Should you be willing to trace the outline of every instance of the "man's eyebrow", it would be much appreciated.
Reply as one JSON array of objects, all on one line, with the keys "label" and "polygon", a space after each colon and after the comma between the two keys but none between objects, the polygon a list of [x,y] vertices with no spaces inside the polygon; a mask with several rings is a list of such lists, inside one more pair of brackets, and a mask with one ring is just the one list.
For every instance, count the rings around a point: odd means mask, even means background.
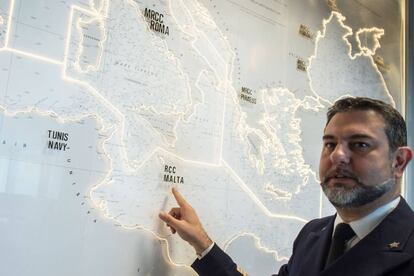
[{"label": "man's eyebrow", "polygon": [[369,135],[365,134],[356,134],[352,135],[348,138],[351,139],[373,139],[373,137]]},{"label": "man's eyebrow", "polygon": [[331,140],[335,138],[333,135],[323,135],[322,140]]},{"label": "man's eyebrow", "polygon": [[[352,135],[346,138],[349,139],[373,139],[373,137],[369,135],[365,134],[356,134]],[[323,135],[322,139],[325,140],[330,140],[335,139],[335,136],[333,135],[326,134],[328,135]]]}]

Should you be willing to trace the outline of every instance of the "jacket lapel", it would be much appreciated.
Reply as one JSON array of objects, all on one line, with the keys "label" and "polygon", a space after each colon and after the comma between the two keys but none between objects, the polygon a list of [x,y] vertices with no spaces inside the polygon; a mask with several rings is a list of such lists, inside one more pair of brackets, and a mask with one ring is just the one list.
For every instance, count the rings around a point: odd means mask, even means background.
[{"label": "jacket lapel", "polygon": [[413,257],[412,254],[404,251],[405,246],[408,241],[414,229],[414,215],[403,198],[401,198],[400,202],[396,209],[392,212],[367,236],[352,248],[332,265],[325,270],[321,275],[381,275],[385,272],[389,271],[409,260]]},{"label": "jacket lapel", "polygon": [[325,226],[318,230],[310,233],[309,234],[306,240],[303,258],[300,262],[300,266],[298,275],[318,275],[323,268],[325,264],[325,259],[330,245],[335,217],[336,216],[332,216],[329,220]]}]

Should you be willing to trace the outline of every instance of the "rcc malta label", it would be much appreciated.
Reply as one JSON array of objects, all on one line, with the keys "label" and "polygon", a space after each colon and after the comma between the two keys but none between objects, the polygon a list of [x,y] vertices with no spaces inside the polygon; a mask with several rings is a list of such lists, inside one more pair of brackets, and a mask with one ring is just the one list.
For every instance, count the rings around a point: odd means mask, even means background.
[{"label": "rcc malta label", "polygon": [[48,130],[48,141],[47,143],[48,149],[63,151],[65,151],[70,148],[68,146],[69,133],[58,131],[52,130]]},{"label": "rcc malta label", "polygon": [[177,171],[177,168],[174,166],[167,164],[164,167],[164,176],[163,178],[164,182],[185,184],[184,183],[184,178],[181,176],[176,175]]}]

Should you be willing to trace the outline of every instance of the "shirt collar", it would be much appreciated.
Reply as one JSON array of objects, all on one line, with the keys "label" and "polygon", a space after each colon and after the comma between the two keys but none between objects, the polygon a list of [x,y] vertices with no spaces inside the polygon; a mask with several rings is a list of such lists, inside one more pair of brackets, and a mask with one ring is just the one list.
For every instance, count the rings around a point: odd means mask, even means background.
[{"label": "shirt collar", "polygon": [[[359,239],[362,239],[378,226],[381,222],[387,215],[393,211],[400,201],[400,197],[397,198],[388,203],[383,205],[364,217],[358,220],[349,223],[351,227],[354,231]],[[334,224],[334,229],[338,224],[343,222],[343,219],[337,214]]]}]

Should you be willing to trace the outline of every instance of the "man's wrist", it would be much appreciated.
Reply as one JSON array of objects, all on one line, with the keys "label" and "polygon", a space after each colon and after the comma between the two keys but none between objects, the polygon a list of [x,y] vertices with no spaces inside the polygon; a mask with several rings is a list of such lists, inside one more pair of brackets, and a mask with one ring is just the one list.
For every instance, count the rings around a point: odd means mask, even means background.
[{"label": "man's wrist", "polygon": [[204,237],[200,241],[193,245],[195,249],[197,255],[200,256],[201,256],[204,251],[210,247],[212,247],[213,242],[208,236],[205,232],[204,234]]},{"label": "man's wrist", "polygon": [[211,251],[215,244],[213,241],[210,246],[204,250],[201,254],[197,254],[197,256],[199,260],[203,258],[205,256]]}]

